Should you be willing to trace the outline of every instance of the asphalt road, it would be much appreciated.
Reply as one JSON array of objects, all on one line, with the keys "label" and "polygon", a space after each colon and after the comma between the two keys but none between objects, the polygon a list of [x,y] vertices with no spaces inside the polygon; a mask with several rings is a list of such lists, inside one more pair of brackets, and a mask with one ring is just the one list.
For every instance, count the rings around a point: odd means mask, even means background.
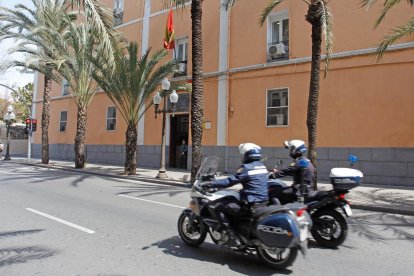
[{"label": "asphalt road", "polygon": [[349,220],[350,229],[347,241],[337,250],[323,249],[311,242],[307,257],[299,255],[293,266],[288,270],[277,272],[267,268],[254,256],[241,255],[215,245],[208,239],[200,248],[188,248],[179,239],[176,227],[177,219],[181,211],[189,203],[189,190],[185,188],[100,177],[79,173],[12,164],[0,161],[0,275],[214,275],[275,275],[279,274],[298,275],[400,275],[414,275],[414,217],[354,210],[354,217]]}]

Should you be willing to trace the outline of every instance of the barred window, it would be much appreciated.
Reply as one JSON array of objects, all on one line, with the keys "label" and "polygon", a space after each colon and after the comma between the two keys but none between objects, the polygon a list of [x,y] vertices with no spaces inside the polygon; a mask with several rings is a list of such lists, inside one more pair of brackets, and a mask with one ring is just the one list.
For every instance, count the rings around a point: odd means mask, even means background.
[{"label": "barred window", "polygon": [[267,126],[288,126],[288,91],[287,87],[282,89],[273,89],[267,91]]},{"label": "barred window", "polygon": [[65,132],[67,129],[67,111],[63,111],[60,113],[60,117],[59,130],[61,132]]},{"label": "barred window", "polygon": [[106,129],[109,130],[115,130],[116,128],[116,107],[114,106],[110,107],[108,107],[107,112],[106,125]]}]

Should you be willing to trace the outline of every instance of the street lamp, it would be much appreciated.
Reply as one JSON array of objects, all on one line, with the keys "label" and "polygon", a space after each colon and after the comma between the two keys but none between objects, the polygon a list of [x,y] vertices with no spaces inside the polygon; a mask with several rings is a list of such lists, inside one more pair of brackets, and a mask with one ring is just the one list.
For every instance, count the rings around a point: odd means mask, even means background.
[{"label": "street lamp", "polygon": [[[170,82],[165,77],[161,83],[163,90],[161,94],[158,91],[153,98],[153,102],[155,107],[154,113],[156,119],[158,114],[162,114],[162,129],[161,152],[161,162],[159,172],[155,178],[168,178],[165,167],[165,141],[166,137],[165,132],[165,126],[166,114],[170,113],[174,113],[175,107],[178,100],[178,95],[175,90],[170,91]],[[166,99],[169,94],[169,99],[171,103],[171,107],[169,109],[167,106],[167,99]],[[163,98],[163,109],[159,109],[160,102]]]},{"label": "street lamp", "polygon": [[5,160],[11,160],[9,153],[10,143],[10,127],[13,122],[15,119],[15,115],[13,112],[13,107],[8,105],[7,112],[4,116],[4,120],[6,124],[7,132],[6,131],[7,139],[7,144],[6,155],[4,159]]}]

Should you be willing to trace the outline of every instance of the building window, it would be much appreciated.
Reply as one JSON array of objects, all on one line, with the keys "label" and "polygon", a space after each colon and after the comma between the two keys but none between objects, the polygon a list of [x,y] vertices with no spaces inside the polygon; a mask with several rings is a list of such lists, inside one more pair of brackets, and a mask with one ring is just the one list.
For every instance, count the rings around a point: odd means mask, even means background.
[{"label": "building window", "polygon": [[69,94],[69,82],[65,79],[63,79],[62,84],[62,96],[70,95]]},{"label": "building window", "polygon": [[61,132],[65,132],[67,129],[67,111],[63,111],[60,113],[60,117],[59,130]]},{"label": "building window", "polygon": [[180,39],[176,40],[174,53],[175,57],[178,63],[178,70],[174,75],[175,77],[180,76],[186,76],[187,74],[188,51],[188,38],[182,38],[184,39]]},{"label": "building window", "polygon": [[267,59],[270,61],[280,59],[287,59],[289,56],[289,24],[288,11],[281,12],[269,15],[268,22],[268,28],[267,41],[268,45],[267,50]]},{"label": "building window", "polygon": [[107,112],[106,125],[106,129],[109,130],[115,130],[116,128],[116,107],[114,106],[112,107],[108,107]]},{"label": "building window", "polygon": [[122,0],[114,0],[114,7],[113,14],[114,22],[114,26],[121,25],[123,22],[124,3],[124,1]]},{"label": "building window", "polygon": [[267,91],[267,126],[288,126],[288,91],[287,87],[282,89],[273,89]]}]

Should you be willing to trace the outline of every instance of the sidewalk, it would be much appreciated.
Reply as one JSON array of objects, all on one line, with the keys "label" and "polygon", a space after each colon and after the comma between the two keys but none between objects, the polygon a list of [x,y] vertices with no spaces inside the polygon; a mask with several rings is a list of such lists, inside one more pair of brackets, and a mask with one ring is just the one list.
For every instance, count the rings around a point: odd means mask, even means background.
[{"label": "sidewalk", "polygon": [[[349,201],[352,208],[373,211],[414,216],[414,188],[410,189],[406,187],[401,188],[381,185],[371,185],[367,186],[361,186],[351,190],[346,199]],[[41,164],[40,159],[32,159],[29,164],[26,158],[12,157],[11,162],[29,165],[66,170],[89,174],[125,179],[185,187],[189,187],[190,171],[170,169],[166,171],[170,179],[157,179],[158,169],[137,168],[137,175],[129,176],[123,174],[124,168],[120,166],[101,164],[95,164],[87,163],[86,169],[74,169],[74,162],[70,161],[63,161],[51,160],[48,165]],[[328,190],[332,188],[332,184],[326,183],[317,183],[320,190]]]}]

